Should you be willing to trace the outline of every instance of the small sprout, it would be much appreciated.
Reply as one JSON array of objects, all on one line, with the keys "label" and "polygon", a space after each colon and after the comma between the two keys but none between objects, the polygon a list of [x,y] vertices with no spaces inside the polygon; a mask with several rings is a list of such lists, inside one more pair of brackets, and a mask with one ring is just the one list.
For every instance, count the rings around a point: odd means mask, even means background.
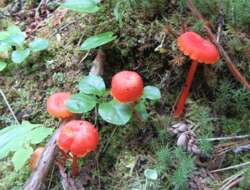
[{"label": "small sprout", "polygon": [[194,32],[186,32],[180,36],[177,40],[177,45],[180,50],[181,51],[192,59],[192,63],[187,78],[177,105],[175,113],[175,117],[178,118],[182,115],[184,106],[192,83],[193,77],[196,71],[199,62],[200,63],[211,64],[215,64],[219,59],[219,53],[215,46],[209,41],[208,41],[204,39],[198,34]]},{"label": "small sprout", "polygon": [[141,77],[138,73],[131,71],[121,71],[113,76],[112,80],[111,89],[111,93],[113,97],[113,98],[122,103],[130,103],[139,100],[143,93],[143,81]]},{"label": "small sprout", "polygon": [[44,147],[38,147],[33,153],[30,160],[29,165],[31,171],[32,169],[32,171],[36,169],[34,168],[36,168],[39,161],[44,150]]},{"label": "small sprout", "polygon": [[64,152],[68,152],[72,153],[73,157],[72,170],[72,176],[76,176],[78,172],[78,167],[77,162],[77,158],[86,156],[89,152],[97,150],[96,149],[97,145],[99,141],[99,137],[98,132],[94,125],[86,121],[82,120],[71,120],[70,122],[66,123],[64,127],[62,128],[61,129],[57,142],[58,147]]},{"label": "small sprout", "polygon": [[69,112],[66,107],[66,105],[65,105],[67,101],[71,95],[70,93],[66,92],[59,92],[52,95],[48,98],[47,105],[47,110],[49,114],[55,117],[62,119],[68,118],[74,115],[72,114],[74,113]]}]

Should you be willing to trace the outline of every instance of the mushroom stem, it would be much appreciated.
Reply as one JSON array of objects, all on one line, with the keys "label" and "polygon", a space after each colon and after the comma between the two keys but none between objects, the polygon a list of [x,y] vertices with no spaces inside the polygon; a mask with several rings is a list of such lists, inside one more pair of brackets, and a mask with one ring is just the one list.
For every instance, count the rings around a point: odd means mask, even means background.
[{"label": "mushroom stem", "polygon": [[77,161],[78,157],[75,155],[73,155],[73,159],[72,168],[72,176],[77,176],[78,172],[78,165]]},{"label": "mushroom stem", "polygon": [[59,149],[62,154],[63,158],[62,162],[63,164],[64,165],[68,157],[67,153],[63,150],[61,149]]},{"label": "mushroom stem", "polygon": [[176,110],[174,115],[177,119],[178,118],[182,115],[183,111],[187,96],[188,96],[190,87],[191,87],[192,82],[194,74],[195,74],[198,64],[198,62],[196,61],[192,61],[192,63],[187,77],[182,91],[179,99],[177,103]]}]

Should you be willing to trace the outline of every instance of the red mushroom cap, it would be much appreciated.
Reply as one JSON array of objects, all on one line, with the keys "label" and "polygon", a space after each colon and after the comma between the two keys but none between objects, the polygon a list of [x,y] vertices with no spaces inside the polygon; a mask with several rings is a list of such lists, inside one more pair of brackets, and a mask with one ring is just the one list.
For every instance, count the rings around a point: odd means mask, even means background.
[{"label": "red mushroom cap", "polygon": [[111,86],[111,94],[113,97],[115,99],[122,103],[126,103],[133,102],[137,100],[142,96],[143,92],[143,81],[141,77],[138,73],[131,71],[121,71],[113,76]]},{"label": "red mushroom cap", "polygon": [[33,171],[36,167],[39,160],[44,150],[44,147],[38,147],[32,154],[29,164],[30,169]]},{"label": "red mushroom cap", "polygon": [[216,47],[209,41],[204,39],[198,34],[194,32],[184,32],[177,40],[177,45],[180,50],[187,56],[189,56],[192,60],[200,62],[200,63],[213,64],[217,62],[219,58],[219,54]]},{"label": "red mushroom cap", "polygon": [[68,100],[71,95],[70,93],[64,92],[59,92],[52,95],[48,98],[47,105],[47,110],[49,114],[55,117],[65,119],[63,118],[67,118],[73,116],[73,113],[69,112],[66,107],[65,105],[67,100]]},{"label": "red mushroom cap", "polygon": [[80,120],[72,120],[67,123],[61,128],[59,136],[57,140],[57,144],[59,148],[65,151],[69,151],[73,154],[79,157],[83,157],[90,152],[95,150],[97,145],[99,141],[99,138],[97,129],[90,123],[86,121]]}]

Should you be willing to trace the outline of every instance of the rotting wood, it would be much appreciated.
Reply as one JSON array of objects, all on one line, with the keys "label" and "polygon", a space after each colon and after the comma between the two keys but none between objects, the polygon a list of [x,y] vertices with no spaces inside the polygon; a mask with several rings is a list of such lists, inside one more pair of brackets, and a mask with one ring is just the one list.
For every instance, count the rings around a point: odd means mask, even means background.
[{"label": "rotting wood", "polygon": [[[204,27],[211,41],[216,45],[220,52],[221,56],[223,56],[223,57],[228,68],[234,77],[244,86],[249,90],[250,90],[250,84],[244,76],[242,75],[233,62],[226,51],[224,49],[217,41],[216,37],[213,33],[209,26],[206,24],[204,26]],[[187,3],[187,5],[191,12],[193,16],[205,23],[206,23],[206,21],[198,10],[193,3],[192,0],[188,0]]]}]

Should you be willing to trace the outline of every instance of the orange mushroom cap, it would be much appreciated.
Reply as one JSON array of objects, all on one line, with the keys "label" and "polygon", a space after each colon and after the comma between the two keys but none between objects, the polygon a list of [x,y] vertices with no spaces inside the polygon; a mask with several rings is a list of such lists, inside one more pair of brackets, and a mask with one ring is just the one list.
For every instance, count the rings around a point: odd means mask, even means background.
[{"label": "orange mushroom cap", "polygon": [[141,77],[137,72],[131,71],[123,71],[119,72],[113,76],[111,84],[111,94],[113,97],[115,99],[122,103],[128,103],[136,101],[142,96],[143,92],[143,81]]},{"label": "orange mushroom cap", "polygon": [[219,54],[217,49],[210,41],[206,40],[203,38],[198,34],[194,32],[184,32],[177,40],[177,45],[180,50],[187,56],[189,56],[192,60],[207,64],[212,64],[216,63],[219,59]]},{"label": "orange mushroom cap", "polygon": [[59,136],[57,140],[57,144],[59,148],[65,151],[69,151],[74,155],[78,157],[83,157],[90,152],[95,150],[99,141],[99,137],[97,129],[89,122],[81,120],[72,120],[67,123],[61,128]]},{"label": "orange mushroom cap", "polygon": [[36,168],[38,161],[39,161],[44,150],[44,147],[38,147],[32,154],[29,164],[29,166],[32,171]]},{"label": "orange mushroom cap", "polygon": [[48,98],[47,105],[47,110],[49,114],[55,117],[65,119],[63,118],[67,118],[73,116],[74,114],[68,111],[65,105],[67,100],[68,100],[71,95],[70,93],[64,92],[59,92],[52,95]]}]

